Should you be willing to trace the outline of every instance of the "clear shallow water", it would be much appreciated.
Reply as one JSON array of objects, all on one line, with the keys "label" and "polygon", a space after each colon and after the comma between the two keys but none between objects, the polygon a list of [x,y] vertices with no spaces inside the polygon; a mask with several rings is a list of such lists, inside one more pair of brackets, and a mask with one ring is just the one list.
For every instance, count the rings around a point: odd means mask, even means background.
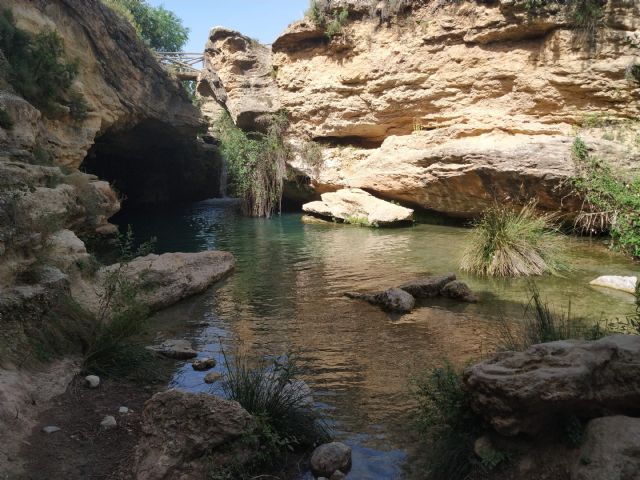
[{"label": "clear shallow water", "polygon": [[[482,302],[472,305],[442,301],[429,303],[400,318],[390,316],[375,307],[343,297],[345,290],[374,291],[394,286],[421,275],[456,271],[468,231],[457,227],[425,225],[393,230],[302,224],[297,213],[269,220],[241,218],[233,200],[212,200],[177,209],[134,212],[119,216],[120,225],[131,224],[139,239],[157,236],[156,252],[220,249],[234,253],[237,263],[236,273],[220,286],[156,315],[153,326],[159,339],[190,336],[204,356],[220,357],[221,343],[226,349],[238,344],[253,356],[276,354],[294,350],[309,368],[304,379],[313,387],[315,401],[331,418],[339,438],[354,447],[354,467],[349,479],[402,479],[402,466],[409,441],[407,415],[412,403],[407,394],[407,377],[420,367],[440,363],[445,357],[462,364],[489,352],[495,319],[499,316],[520,319],[528,301],[527,280],[488,280],[459,275],[479,296]],[[608,251],[597,242],[567,239],[573,271],[564,278],[542,277],[536,282],[543,296],[559,309],[571,305],[572,314],[594,318],[622,316],[632,310],[632,296],[590,287],[587,282],[602,274],[637,275],[638,265]],[[176,373],[172,383],[177,387],[197,391],[211,391],[203,381],[204,376],[185,363]]]}]

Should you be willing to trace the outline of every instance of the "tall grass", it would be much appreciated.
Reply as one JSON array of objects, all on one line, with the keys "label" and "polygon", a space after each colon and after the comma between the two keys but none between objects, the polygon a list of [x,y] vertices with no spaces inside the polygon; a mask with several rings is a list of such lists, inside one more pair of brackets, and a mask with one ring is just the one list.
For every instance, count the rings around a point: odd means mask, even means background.
[{"label": "tall grass", "polygon": [[523,351],[536,344],[569,339],[588,339],[593,340],[606,335],[605,329],[601,329],[597,324],[590,324],[584,318],[572,316],[570,303],[566,311],[559,312],[552,309],[550,305],[543,300],[535,284],[530,285],[531,298],[525,309],[523,320],[515,324],[502,320],[499,326],[497,350]]},{"label": "tall grass", "polygon": [[530,203],[518,210],[497,205],[487,210],[473,226],[469,244],[464,253],[461,262],[461,270],[483,276],[515,277],[558,272],[566,267],[560,262],[561,242],[554,224],[554,216],[547,214],[536,214],[534,203]]},{"label": "tall grass", "polygon": [[223,350],[224,364],[226,371],[222,387],[227,397],[238,402],[250,413],[258,418],[263,431],[267,430],[271,437],[277,437],[277,442],[269,438],[269,442],[277,451],[302,449],[311,447],[330,438],[329,430],[313,406],[310,397],[310,392],[307,385],[296,377],[301,373],[296,360],[291,354],[271,359],[264,359],[251,363],[244,354],[235,354],[232,361]]}]

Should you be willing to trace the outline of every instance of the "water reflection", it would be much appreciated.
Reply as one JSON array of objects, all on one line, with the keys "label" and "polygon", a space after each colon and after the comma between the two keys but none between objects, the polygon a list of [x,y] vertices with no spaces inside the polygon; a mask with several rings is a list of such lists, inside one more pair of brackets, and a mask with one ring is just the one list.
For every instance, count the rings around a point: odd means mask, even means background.
[{"label": "water reflection", "polygon": [[[481,297],[481,303],[471,305],[436,300],[397,320],[370,305],[342,297],[345,290],[375,290],[394,286],[421,274],[456,271],[467,231],[456,227],[422,225],[402,230],[369,229],[344,226],[302,225],[298,214],[269,220],[240,218],[235,202],[214,200],[171,211],[132,213],[119,217],[120,224],[131,223],[140,240],[157,235],[159,251],[198,251],[206,249],[230,250],[237,258],[237,272],[222,285],[157,315],[154,325],[161,337],[182,336],[188,330],[204,356],[216,356],[221,364],[220,348],[241,341],[255,356],[296,350],[309,367],[306,378],[314,390],[317,403],[333,417],[339,437],[354,447],[354,479],[400,479],[406,441],[406,413],[412,404],[407,394],[407,377],[412,370],[440,362],[445,356],[460,364],[476,359],[488,351],[497,314],[520,318],[527,299],[527,281],[488,280],[462,276]],[[593,289],[586,283],[600,274],[634,274],[635,265],[589,241],[567,240],[575,270],[563,278],[543,277],[537,283],[542,295],[559,308],[571,302],[574,315],[620,317],[632,308],[632,296]],[[172,380],[176,387],[209,392],[201,373],[184,364]],[[207,327],[195,326],[204,321]]]}]

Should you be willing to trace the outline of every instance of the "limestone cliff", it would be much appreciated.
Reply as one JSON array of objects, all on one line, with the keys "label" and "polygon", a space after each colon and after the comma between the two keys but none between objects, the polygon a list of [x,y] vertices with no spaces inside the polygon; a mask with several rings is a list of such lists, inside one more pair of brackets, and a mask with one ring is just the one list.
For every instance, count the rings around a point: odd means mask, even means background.
[{"label": "limestone cliff", "polygon": [[[302,155],[290,166],[311,178],[316,194],[344,187],[355,187],[445,214],[467,217],[477,214],[495,201],[523,202],[535,196],[541,208],[573,212],[577,207],[562,184],[575,171],[570,150],[578,125],[595,127],[581,131],[588,144],[605,156],[627,166],[638,165],[637,118],[640,109],[638,81],[628,74],[640,55],[640,6],[631,0],[608,0],[594,31],[576,26],[567,10],[553,1],[539,11],[527,10],[526,1],[500,0],[491,2],[464,1],[460,2],[425,1],[401,2],[406,8],[391,16],[385,9],[390,2],[354,1],[331,2],[349,8],[349,23],[330,40],[323,30],[307,19],[292,24],[271,46],[271,56],[267,56],[268,47],[258,45],[239,34],[219,29],[212,31],[207,61],[220,79],[220,88],[227,98],[226,106],[235,118],[255,118],[274,109],[287,109],[292,122],[292,144],[311,138],[325,146],[322,165],[311,165]],[[608,122],[588,121],[607,118]]]}]

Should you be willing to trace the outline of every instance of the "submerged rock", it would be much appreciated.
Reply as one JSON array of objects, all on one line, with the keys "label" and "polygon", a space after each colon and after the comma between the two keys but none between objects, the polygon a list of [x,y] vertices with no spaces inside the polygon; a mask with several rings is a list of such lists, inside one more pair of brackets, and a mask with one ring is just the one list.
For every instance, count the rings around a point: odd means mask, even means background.
[{"label": "submerged rock", "polygon": [[578,461],[574,465],[571,474],[571,480],[632,480],[637,479],[640,474],[640,418],[634,418],[623,416],[609,416],[591,420],[587,426]]},{"label": "submerged rock", "polygon": [[170,390],[156,394],[146,402],[142,415],[142,436],[136,448],[134,472],[136,480],[159,480],[203,478],[210,461],[210,456],[220,447],[228,447],[234,440],[251,433],[253,427],[252,416],[236,402],[222,399],[212,395],[201,393],[189,393]]},{"label": "submerged rock", "polygon": [[318,477],[334,478],[332,476],[336,471],[347,474],[351,467],[351,448],[343,443],[337,442],[333,442],[321,445],[314,450],[310,462],[312,472]]},{"label": "submerged rock", "polygon": [[444,286],[440,292],[441,296],[465,302],[472,303],[477,303],[478,299],[473,293],[466,283],[457,280],[448,283]]},{"label": "submerged rock", "polygon": [[186,340],[168,340],[157,346],[151,346],[145,347],[148,349],[168,358],[183,360],[194,358],[197,356],[197,352],[193,348],[190,342]]},{"label": "submerged rock", "polygon": [[303,210],[310,214],[331,220],[337,220],[341,222],[369,226],[394,226],[404,224],[411,224],[413,220],[413,210],[379,199],[361,189],[351,188],[328,193],[322,194],[322,201],[315,201],[303,205]]},{"label": "submerged rock", "polygon": [[447,284],[456,280],[456,274],[450,273],[445,275],[424,277],[413,280],[402,285],[399,288],[409,293],[414,297],[418,299],[431,298],[438,296]]},{"label": "submerged rock", "polygon": [[212,384],[222,378],[222,374],[218,372],[209,372],[204,378],[204,382],[208,384]]},{"label": "submerged rock", "polygon": [[515,435],[521,433],[535,434],[569,416],[594,417],[606,414],[627,414],[640,413],[640,336],[630,335],[614,335],[595,341],[559,341],[536,345],[523,352],[503,352],[491,359],[467,368],[464,373],[464,383],[470,395],[473,408],[487,419],[498,433],[505,435]]},{"label": "submerged rock", "polygon": [[[140,289],[139,298],[153,310],[161,309],[176,303],[180,300],[201,292],[216,282],[227,276],[235,268],[235,260],[231,253],[219,251],[206,251],[197,253],[168,253],[161,255],[153,254],[134,259],[124,267],[124,274],[135,282]],[[100,270],[99,275],[103,276],[119,268],[120,264],[114,264]]]},{"label": "submerged rock", "polygon": [[635,290],[638,283],[638,277],[634,276],[600,276],[590,282],[590,285],[619,290],[630,293],[635,293]]},{"label": "submerged rock", "polygon": [[354,299],[359,299],[380,307],[385,311],[401,313],[408,313],[412,311],[415,305],[415,300],[413,296],[402,289],[393,288],[377,294],[367,294],[351,292],[345,293],[345,296]]}]

